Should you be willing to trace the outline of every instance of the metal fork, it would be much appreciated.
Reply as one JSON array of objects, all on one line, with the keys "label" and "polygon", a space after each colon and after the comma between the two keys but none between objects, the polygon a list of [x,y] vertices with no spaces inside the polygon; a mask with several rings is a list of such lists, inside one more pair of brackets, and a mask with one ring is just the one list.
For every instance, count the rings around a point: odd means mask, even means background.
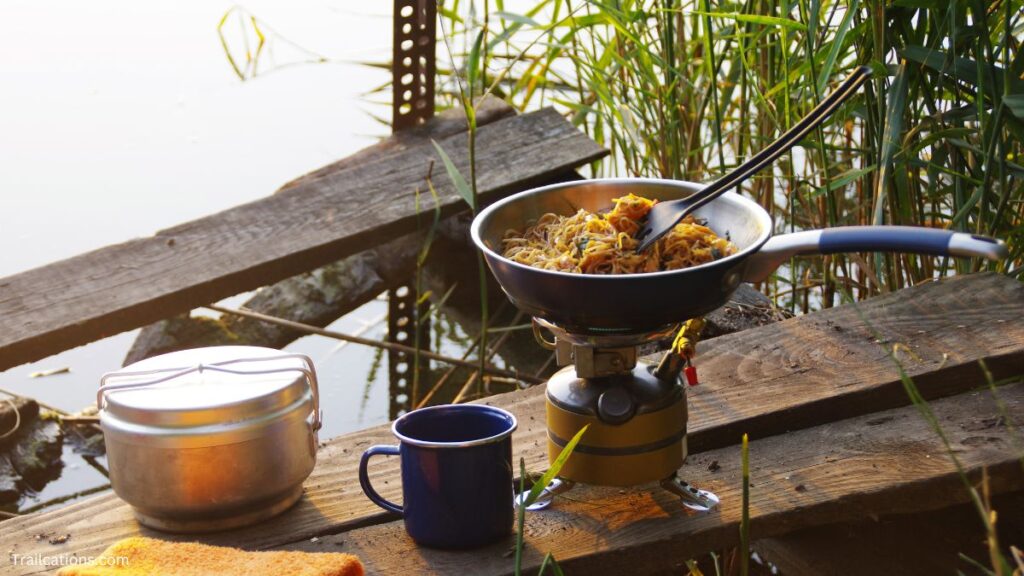
[{"label": "metal fork", "polygon": [[867,80],[872,70],[867,66],[860,66],[833,92],[824,99],[809,113],[777,140],[761,150],[749,159],[715,182],[686,198],[660,202],[651,207],[644,224],[635,237],[641,241],[636,251],[644,251],[675,226],[683,218],[768,166],[823,122]]}]

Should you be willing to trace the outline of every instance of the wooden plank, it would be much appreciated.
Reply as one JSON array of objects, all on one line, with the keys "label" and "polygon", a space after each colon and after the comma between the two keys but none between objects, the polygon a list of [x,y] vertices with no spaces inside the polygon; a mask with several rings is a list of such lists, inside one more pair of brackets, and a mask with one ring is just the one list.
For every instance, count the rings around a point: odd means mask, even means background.
[{"label": "wooden plank", "polygon": [[[966,574],[981,574],[959,556],[963,554],[984,565],[991,566],[981,518],[974,504],[964,504],[946,509],[919,514],[889,516],[844,524],[818,527],[756,542],[753,547],[761,557],[771,562],[786,576],[842,576],[850,574],[871,574],[881,572],[906,576],[934,576],[940,574],[953,574],[960,569]],[[997,530],[1000,543],[1005,550],[1011,545],[1020,546],[1024,538],[1024,490],[993,499],[992,508],[997,514]]]},{"label": "wooden plank", "polygon": [[[321,267],[263,287],[242,305],[247,309],[307,324],[324,327],[387,290],[410,280],[427,231],[422,229],[399,237]],[[191,347],[236,344],[282,348],[304,334],[297,331],[239,316],[227,315],[215,323],[205,316],[181,314],[144,326],[128,351],[123,364],[127,365],[152,356]],[[406,148],[466,131],[465,113],[454,108],[443,112],[431,120],[305,175],[282,186],[281,190],[344,170],[391,149]],[[477,102],[477,123],[481,126],[515,114],[515,109],[499,99],[489,96]]]},{"label": "wooden plank", "polygon": [[[699,346],[698,364],[704,384],[690,390],[690,452],[735,445],[742,430],[764,437],[835,418],[870,413],[880,408],[907,404],[896,367],[885,358],[885,346],[875,343],[871,325],[912,351],[918,356],[904,367],[930,398],[967,390],[983,381],[975,363],[985,358],[997,378],[1024,372],[1024,324],[1012,320],[1024,317],[1024,285],[999,275],[972,275],[943,281],[872,299],[853,308],[830,309],[705,342]],[[318,465],[306,484],[306,496],[297,507],[271,522],[228,533],[202,537],[203,541],[253,548],[264,548],[387,520],[361,493],[357,479],[358,455],[370,444],[394,442],[386,425],[331,440],[321,449]],[[149,532],[138,528],[126,506],[111,494],[75,504],[64,509],[4,522],[0,537],[0,550],[17,547],[22,553],[51,551],[45,539],[36,542],[34,534],[61,531],[74,534],[64,549],[81,554],[94,554],[119,538]],[[514,435],[515,449],[531,470],[543,470],[547,464],[543,390],[539,388],[496,396],[486,401],[509,409],[519,416],[520,428]],[[371,467],[371,476],[385,498],[400,498],[396,462],[388,459]],[[682,473],[688,477],[697,465],[687,464]],[[949,354],[944,364],[935,360]]]},{"label": "wooden plank", "polygon": [[[904,513],[933,509],[968,499],[967,491],[936,432],[914,407],[904,407],[755,441],[750,444],[751,493],[750,498],[751,539],[757,539],[825,523],[843,522],[881,513]],[[523,573],[535,573],[546,553],[552,553],[567,574],[680,574],[687,559],[738,544],[741,512],[741,471],[739,447],[733,446],[700,454],[686,472],[690,480],[715,492],[721,499],[720,510],[704,515],[686,513],[676,498],[652,484],[636,489],[578,487],[554,508],[527,516]],[[360,556],[370,574],[513,574],[513,562],[508,552],[514,544],[513,537],[474,552],[444,551],[418,547],[406,536],[402,522],[398,521],[280,547],[291,550],[339,550]],[[940,400],[931,404],[957,456],[972,482],[978,480],[982,466],[988,469],[992,489],[995,493],[1024,489],[1024,479],[1017,438],[1007,425],[996,425],[977,431],[977,423],[998,419],[1003,413],[987,389]],[[1000,388],[998,396],[1019,426],[1024,416],[1024,383]]]},{"label": "wooden plank", "polygon": [[[280,190],[288,189],[312,180],[347,170],[386,152],[397,151],[425,144],[429,145],[431,140],[437,140],[467,131],[467,124],[464,111],[460,108],[452,108],[441,113],[421,125],[394,133],[391,137],[288,182],[282,186]],[[476,100],[476,126],[481,127],[503,118],[514,116],[517,111],[501,99],[491,96]]]},{"label": "wooden plank", "polygon": [[[367,525],[392,520],[389,516],[366,499],[359,486],[357,470],[359,454],[372,444],[394,444],[389,426],[376,426],[323,444],[319,450],[317,466],[305,484],[305,495],[294,508],[271,521],[235,531],[196,536],[164,534],[141,527],[134,519],[129,508],[113,494],[107,494],[76,503],[60,510],[13,519],[0,523],[0,553],[37,554],[74,553],[80,555],[94,555],[119,538],[138,535],[185,541],[195,541],[253,549],[261,549]],[[495,402],[521,416],[517,436],[524,434],[528,438],[540,438],[545,429],[543,419],[528,414],[528,407],[537,405],[537,394],[511,393]],[[397,461],[391,458],[375,462],[370,471],[371,480],[387,498],[400,498]],[[57,547],[48,543],[48,538],[36,538],[40,535],[72,534],[68,542]],[[18,566],[12,574],[38,574],[41,567]],[[539,462],[544,453],[540,446],[535,446],[530,460]],[[526,446],[527,440],[517,441],[517,451]]]},{"label": "wooden plank", "polygon": [[708,341],[699,349],[698,365],[702,379],[709,385],[689,389],[691,419],[697,413],[705,433],[690,440],[694,451],[736,443],[743,432],[759,437],[907,404],[896,360],[928,399],[954,394],[986,380],[978,361],[983,359],[996,380],[1024,374],[1024,288],[1024,284],[993,273],[950,278],[881,296],[863,302],[834,308]]},{"label": "wooden plank", "polygon": [[[424,180],[432,164],[442,213],[451,214],[465,207],[438,161],[433,144],[420,141],[414,145],[391,147],[337,171],[303,181],[274,195],[157,233],[153,236],[108,247],[0,280],[0,370],[31,361],[309,270],[417,228],[416,190],[426,191]],[[480,128],[476,140],[476,165],[479,190],[485,199],[525,188],[603,156],[606,152],[550,108],[533,113],[502,119]],[[463,172],[468,174],[466,134],[454,134],[438,141]],[[419,212],[432,209],[428,199]]]}]

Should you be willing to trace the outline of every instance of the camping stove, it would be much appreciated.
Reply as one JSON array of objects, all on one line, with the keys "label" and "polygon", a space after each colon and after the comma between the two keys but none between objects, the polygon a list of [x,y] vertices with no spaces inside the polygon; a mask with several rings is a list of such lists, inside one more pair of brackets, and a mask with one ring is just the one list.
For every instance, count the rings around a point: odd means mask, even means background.
[{"label": "camping stove", "polygon": [[[697,511],[706,511],[716,506],[719,500],[713,493],[693,488],[675,475],[687,457],[687,409],[686,392],[680,376],[687,360],[674,349],[668,352],[658,365],[638,360],[644,347],[673,336],[681,326],[675,323],[653,331],[629,333],[564,328],[536,317],[533,332],[541,345],[554,351],[558,365],[564,367],[550,378],[546,386],[546,415],[549,461],[553,462],[567,443],[584,425],[589,427],[555,480],[551,482],[530,510],[546,508],[555,496],[572,488],[576,482],[608,486],[631,486],[659,480],[662,487],[679,496],[684,506]],[[544,338],[543,329],[554,335],[553,341]]]}]

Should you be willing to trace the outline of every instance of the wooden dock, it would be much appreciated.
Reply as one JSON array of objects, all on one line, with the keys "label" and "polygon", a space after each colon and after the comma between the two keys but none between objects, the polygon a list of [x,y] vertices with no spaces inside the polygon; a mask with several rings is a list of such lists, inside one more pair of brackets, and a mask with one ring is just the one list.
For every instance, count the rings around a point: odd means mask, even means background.
[{"label": "wooden dock", "polygon": [[[967,491],[944,443],[916,406],[910,406],[901,373],[909,378],[927,399],[969,481],[976,484],[985,468],[994,494],[1017,494],[1024,490],[1024,435],[1024,322],[1024,284],[991,273],[949,279],[706,341],[698,359],[703,385],[690,389],[690,458],[680,476],[721,496],[721,509],[705,515],[688,515],[673,497],[650,484],[633,489],[578,487],[549,510],[527,515],[525,557],[526,573],[535,573],[545,554],[551,551],[567,573],[679,574],[686,559],[738,544],[741,486],[739,441],[742,433],[751,434],[751,535],[755,541],[835,523],[938,510],[967,500]],[[383,512],[362,495],[357,479],[358,456],[370,444],[395,443],[387,426],[380,426],[327,441],[300,503],[276,519],[249,528],[204,536],[168,536],[139,527],[126,505],[111,493],[55,510],[3,522],[0,547],[6,554],[93,555],[120,538],[138,534],[173,540],[195,540],[252,549],[284,549],[351,552],[360,556],[371,574],[510,574],[513,538],[479,550],[458,552],[418,548],[407,538],[401,521]],[[539,387],[489,398],[486,402],[511,410],[520,418],[513,449],[532,472],[546,468],[543,389]],[[371,466],[372,481],[386,498],[401,500],[397,460],[386,459]],[[13,566],[12,575],[46,572],[39,567]],[[70,535],[62,544],[49,544],[51,537]],[[1001,386],[991,390],[985,368]]]},{"label": "wooden dock", "polygon": [[[398,134],[355,155],[289,183],[277,194],[140,238],[0,279],[0,370],[29,362],[302,273],[413,231],[434,207],[425,180],[432,166],[440,213],[450,215],[468,208],[449,180],[432,142],[440,144],[463,174],[469,174],[465,122],[442,116],[423,127]],[[572,175],[574,170],[608,153],[550,108],[518,116],[506,104],[494,101],[481,108],[476,139],[476,174],[482,202]]]}]

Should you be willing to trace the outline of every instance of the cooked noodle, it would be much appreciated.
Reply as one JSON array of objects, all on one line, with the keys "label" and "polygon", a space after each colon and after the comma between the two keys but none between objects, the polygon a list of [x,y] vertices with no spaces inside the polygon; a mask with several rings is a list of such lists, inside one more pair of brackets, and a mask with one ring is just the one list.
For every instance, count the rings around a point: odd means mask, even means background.
[{"label": "cooked noodle", "polygon": [[635,251],[639,242],[632,236],[642,227],[642,220],[656,201],[630,194],[613,200],[614,208],[606,214],[597,214],[581,209],[573,216],[562,216],[551,213],[544,214],[523,232],[508,230],[503,241],[503,256],[513,261],[544,269],[587,274],[622,274],[652,272],[684,268],[712,261],[736,252],[736,246],[726,239],[721,238],[691,215],[687,217],[642,254]]}]

